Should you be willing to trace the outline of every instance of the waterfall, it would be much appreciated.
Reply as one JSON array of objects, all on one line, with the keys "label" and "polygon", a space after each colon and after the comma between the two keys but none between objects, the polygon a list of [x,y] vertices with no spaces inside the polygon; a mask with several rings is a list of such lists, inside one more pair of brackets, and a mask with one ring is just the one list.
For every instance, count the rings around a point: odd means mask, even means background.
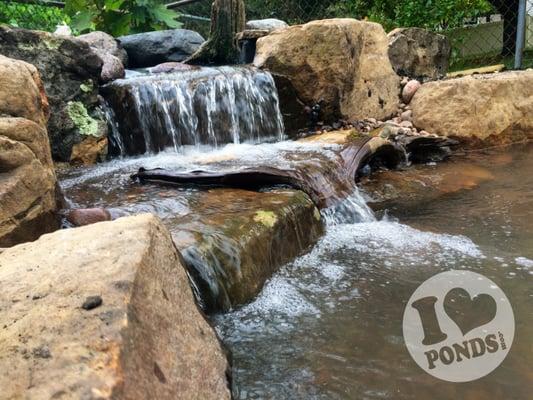
[{"label": "waterfall", "polygon": [[126,79],[118,80],[104,87],[102,92],[112,111],[106,114],[115,120],[110,124],[117,129],[112,129],[111,154],[129,155],[149,153],[156,153],[169,147],[178,152],[185,145],[210,145],[216,147],[221,144],[231,143],[277,141],[283,140],[284,128],[279,106],[279,100],[273,77],[267,72],[248,67],[229,67],[207,68],[192,67],[184,71],[136,76]]},{"label": "waterfall", "polygon": [[351,195],[334,206],[322,210],[322,214],[327,225],[328,226],[332,226],[342,224],[349,224],[375,222],[377,220],[372,210],[368,205],[365,199],[359,190],[356,187],[354,191]]}]

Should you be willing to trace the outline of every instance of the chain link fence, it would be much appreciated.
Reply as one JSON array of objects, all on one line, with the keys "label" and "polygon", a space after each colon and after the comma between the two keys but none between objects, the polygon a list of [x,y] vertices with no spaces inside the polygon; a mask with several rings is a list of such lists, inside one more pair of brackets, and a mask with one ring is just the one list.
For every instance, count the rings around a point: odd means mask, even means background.
[{"label": "chain link fence", "polygon": [[[448,36],[451,41],[453,48],[451,70],[461,70],[491,65],[503,64],[507,68],[512,70],[515,66],[515,59],[517,48],[517,44],[520,45],[519,36],[523,38],[522,68],[528,68],[533,67],[533,0],[528,0],[521,15],[519,8],[519,1],[491,0],[495,7],[491,13],[474,18],[465,21],[463,26],[441,32]],[[519,30],[521,21],[524,25],[523,31]],[[524,32],[520,36],[519,32]]]},{"label": "chain link fence", "polygon": [[[427,2],[418,0],[402,2],[390,0],[375,1],[363,0],[246,0],[247,19],[277,18],[292,24],[306,23],[312,20],[339,17],[366,19],[379,22],[389,31],[397,27],[408,26],[419,26],[446,35],[452,43],[452,56],[450,70],[455,71],[503,64],[507,69],[515,68],[515,58],[520,0],[494,0],[440,1]],[[196,30],[205,35],[209,33],[210,0],[199,0],[198,2],[179,9],[183,13],[182,22],[186,28]],[[533,0],[526,0],[524,47],[522,64],[522,68],[533,67]]]},{"label": "chain link fence", "polygon": [[[525,0],[525,12],[520,14],[519,9],[524,0],[441,0],[433,1],[415,0],[399,2],[395,0],[245,0],[248,19],[278,18],[292,24],[299,24],[318,19],[341,17],[364,19],[380,22],[388,31],[401,26],[419,26],[448,36],[452,44],[451,71],[501,64],[510,69],[514,68],[519,22],[525,22],[525,32],[523,39],[522,68],[533,68],[533,0]],[[0,22],[30,29],[55,30],[57,25],[70,20],[61,8],[6,0],[0,0]],[[180,21],[184,28],[197,31],[205,37],[209,36],[211,6],[212,0],[199,0],[192,3],[179,7]]]}]

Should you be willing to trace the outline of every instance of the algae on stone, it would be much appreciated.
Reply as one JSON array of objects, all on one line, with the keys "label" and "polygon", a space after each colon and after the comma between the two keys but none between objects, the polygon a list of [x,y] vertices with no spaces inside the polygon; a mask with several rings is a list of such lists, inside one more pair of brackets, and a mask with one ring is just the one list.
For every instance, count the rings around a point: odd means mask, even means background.
[{"label": "algae on stone", "polygon": [[98,121],[91,117],[89,115],[83,103],[79,102],[72,102],[72,101],[67,104],[67,109],[69,117],[78,129],[81,134],[87,136],[92,136],[99,137],[98,128]]},{"label": "algae on stone", "polygon": [[254,221],[262,224],[270,228],[271,228],[275,225],[277,221],[277,217],[274,212],[270,211],[257,211],[254,217]]}]

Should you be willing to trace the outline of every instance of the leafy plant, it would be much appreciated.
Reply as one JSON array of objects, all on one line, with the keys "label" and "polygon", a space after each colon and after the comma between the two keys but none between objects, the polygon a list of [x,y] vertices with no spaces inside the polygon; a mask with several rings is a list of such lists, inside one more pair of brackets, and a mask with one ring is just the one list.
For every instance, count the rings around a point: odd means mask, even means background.
[{"label": "leafy plant", "polygon": [[29,4],[7,1],[0,1],[0,23],[5,23],[16,27],[48,31],[54,31],[59,24],[70,21],[69,17],[60,8],[44,6],[36,4]]},{"label": "leafy plant", "polygon": [[76,31],[81,33],[92,30],[101,30],[109,33],[115,36],[119,36],[127,34],[169,28],[178,28],[182,25],[176,20],[178,13],[167,8],[161,0],[66,0],[65,12],[71,16],[71,27]]},{"label": "leafy plant", "polygon": [[367,19],[383,24],[387,30],[402,26],[407,27],[416,26],[431,29],[446,29],[462,25],[465,19],[472,18],[490,12],[492,7],[487,0],[407,0],[403,1],[393,0],[247,0],[248,15],[258,18],[274,17],[284,19],[291,23],[307,22],[313,19],[340,17],[350,17],[360,19]]}]

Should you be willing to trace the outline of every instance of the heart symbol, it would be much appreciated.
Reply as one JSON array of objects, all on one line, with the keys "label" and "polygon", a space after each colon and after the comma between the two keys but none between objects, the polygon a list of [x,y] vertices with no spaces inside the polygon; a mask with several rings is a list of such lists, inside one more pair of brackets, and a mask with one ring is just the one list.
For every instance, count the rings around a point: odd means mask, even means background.
[{"label": "heart symbol", "polygon": [[487,294],[479,294],[472,299],[467,291],[461,288],[454,288],[447,293],[444,300],[444,307],[446,314],[457,324],[464,336],[471,331],[492,321],[496,315],[497,305],[493,297]]}]

